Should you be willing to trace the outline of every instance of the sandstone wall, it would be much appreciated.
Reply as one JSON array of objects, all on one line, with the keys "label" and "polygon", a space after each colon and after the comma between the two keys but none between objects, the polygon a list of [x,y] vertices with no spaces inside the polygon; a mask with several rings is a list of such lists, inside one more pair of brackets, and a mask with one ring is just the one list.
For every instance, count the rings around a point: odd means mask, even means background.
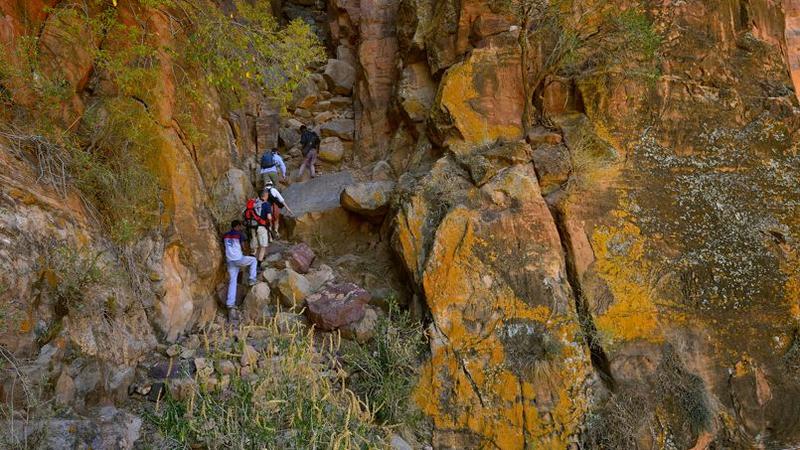
[{"label": "sandstone wall", "polygon": [[[146,86],[147,96],[120,99],[127,105],[147,110],[155,125],[151,160],[144,161],[159,180],[161,212],[158,228],[125,251],[105,236],[95,211],[71,188],[65,194],[47,185],[37,172],[36,163],[14,148],[13,141],[5,141],[1,151],[3,167],[0,258],[6,271],[2,277],[4,310],[2,344],[19,358],[42,357],[39,376],[79,387],[74,399],[77,406],[124,399],[137,362],[156,345],[156,338],[174,340],[178,335],[212,319],[217,309],[217,284],[224,279],[219,233],[253,189],[250,178],[258,126],[268,130],[271,111],[260,112],[253,104],[239,111],[225,111],[213,91],[208,88],[201,103],[180,96],[176,68],[169,50],[175,46],[164,13],[119,2],[119,21],[143,23],[152,34],[160,69],[154,84]],[[4,49],[18,48],[29,30],[39,30],[39,65],[45,76],[64,80],[71,97],[64,104],[62,115],[66,127],[90,105],[103,109],[106,100],[120,96],[113,85],[102,79],[102,71],[93,66],[92,50],[108,42],[87,40],[81,27],[73,27],[49,13],[56,2],[9,2],[0,3],[0,46]],[[106,292],[93,293],[85,309],[64,315],[42,295],[42,268],[46,266],[46,247],[65,246],[92,254],[99,253]],[[29,85],[5,86],[16,103],[24,106],[30,101]],[[115,273],[138,272],[137,282],[115,281]],[[4,52],[1,64],[19,64],[13,51]],[[188,127],[203,130],[203,140],[192,140],[186,131]],[[113,296],[113,314],[106,308]],[[3,121],[12,111],[2,110]],[[9,395],[10,384],[2,393]]]},{"label": "sandstone wall", "polygon": [[[792,372],[797,321],[793,262],[797,232],[794,208],[798,193],[793,173],[797,138],[796,99],[785,61],[793,58],[790,27],[794,8],[774,2],[665,2],[647,12],[663,37],[656,80],[647,81],[609,67],[550,82],[537,103],[550,125],[527,133],[528,144],[504,145],[524,137],[520,50],[512,18],[504,17],[482,2],[402,1],[397,22],[402,60],[401,108],[431,100],[408,101],[408,92],[425,92],[430,82],[437,88],[422,129],[414,119],[401,122],[394,138],[409,144],[389,150],[412,162],[400,184],[405,186],[394,225],[394,245],[431,313],[432,355],[428,377],[420,385],[420,401],[435,422],[435,445],[454,448],[493,444],[503,448],[566,446],[569,441],[615,446],[608,429],[622,428],[615,417],[636,416],[629,440],[647,446],[673,442],[679,447],[785,445],[797,442],[796,415],[788,405],[796,400],[798,385]],[[508,187],[507,180],[532,164],[537,173],[531,184]],[[523,320],[526,353],[503,337]],[[546,352],[539,348],[554,337],[560,344]],[[522,303],[542,313],[540,317],[523,307],[503,307]],[[427,67],[430,78],[416,76],[419,67]],[[418,111],[406,109],[406,118],[419,117]]]}]

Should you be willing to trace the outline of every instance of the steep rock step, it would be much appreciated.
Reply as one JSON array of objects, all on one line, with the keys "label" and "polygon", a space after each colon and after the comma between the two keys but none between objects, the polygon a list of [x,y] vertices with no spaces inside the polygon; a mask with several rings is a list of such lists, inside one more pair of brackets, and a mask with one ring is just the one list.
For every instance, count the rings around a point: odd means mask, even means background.
[{"label": "steep rock step", "polygon": [[352,226],[358,226],[351,223],[352,219],[340,205],[340,196],[345,187],[354,184],[353,175],[348,171],[344,171],[322,175],[304,182],[293,184],[284,190],[283,194],[286,201],[293,211],[293,215],[286,217],[286,230],[293,239],[309,242],[313,245],[320,241],[330,242],[341,239],[342,233],[348,230]]}]

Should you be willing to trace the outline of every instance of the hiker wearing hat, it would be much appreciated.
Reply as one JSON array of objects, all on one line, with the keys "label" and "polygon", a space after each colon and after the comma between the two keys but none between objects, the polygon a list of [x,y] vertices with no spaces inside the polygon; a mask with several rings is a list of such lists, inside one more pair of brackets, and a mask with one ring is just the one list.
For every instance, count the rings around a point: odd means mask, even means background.
[{"label": "hiker wearing hat", "polygon": [[270,180],[266,180],[264,190],[261,195],[261,199],[263,203],[262,217],[266,218],[267,215],[271,216],[270,231],[275,239],[280,237],[279,233],[280,213],[281,209],[284,208],[291,214],[293,214],[292,210],[286,203],[280,192],[275,188],[274,183]]}]

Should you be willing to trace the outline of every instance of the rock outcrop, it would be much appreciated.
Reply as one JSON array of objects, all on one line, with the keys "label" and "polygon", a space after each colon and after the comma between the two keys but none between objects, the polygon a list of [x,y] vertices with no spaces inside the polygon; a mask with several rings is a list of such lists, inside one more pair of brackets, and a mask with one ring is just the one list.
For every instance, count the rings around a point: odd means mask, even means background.
[{"label": "rock outcrop", "polygon": [[[514,19],[476,2],[430,4],[411,1],[400,4],[398,27],[405,75],[424,63],[439,85],[425,117],[424,134],[404,125],[398,135],[416,142],[398,197],[400,208],[394,219],[394,245],[433,318],[431,377],[421,384],[419,400],[435,422],[434,444],[444,447],[496,446],[502,448],[564,446],[580,440],[602,448],[670,441],[681,447],[791,445],[800,439],[791,425],[798,417],[786,408],[798,387],[786,364],[795,354],[796,305],[794,290],[795,221],[791,219],[797,193],[789,167],[797,138],[796,98],[786,73],[793,59],[793,3],[734,2],[728,6],[668,3],[646,11],[662,34],[660,71],[653,84],[613,67],[552,78],[532,100],[548,127],[527,131],[522,120],[526,101],[520,49]],[[523,328],[528,352],[523,358],[503,330]],[[541,364],[564,376],[547,383],[535,381]],[[621,436],[616,416],[638,417],[630,434]],[[547,363],[546,353],[556,348],[575,352]],[[425,154],[429,139],[444,157]],[[542,311],[549,308],[540,322],[527,310]],[[544,421],[528,410],[549,413]],[[491,378],[485,375],[488,367],[499,367]],[[526,382],[537,389],[529,398]],[[414,120],[422,108],[412,108]]]},{"label": "rock outcrop", "polygon": [[[561,448],[569,443],[589,405],[586,391],[593,374],[583,342],[556,225],[541,195],[530,160],[530,147],[519,145],[517,162],[490,161],[481,152],[451,155],[437,161],[429,175],[419,181],[395,218],[394,244],[433,315],[431,357],[417,394],[424,411],[432,416],[435,424],[434,445],[449,448],[466,448],[492,443],[501,448],[523,448],[526,443]],[[472,176],[471,171],[484,173],[488,168],[490,176]],[[471,161],[467,171],[457,160]]]}]

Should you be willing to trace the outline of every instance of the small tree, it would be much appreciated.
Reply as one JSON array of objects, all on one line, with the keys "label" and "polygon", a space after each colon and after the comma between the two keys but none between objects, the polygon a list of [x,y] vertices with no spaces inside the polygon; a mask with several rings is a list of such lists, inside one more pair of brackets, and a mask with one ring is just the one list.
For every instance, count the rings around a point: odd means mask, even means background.
[{"label": "small tree", "polygon": [[650,22],[644,12],[637,9],[620,11],[619,7],[606,0],[500,0],[500,11],[512,17],[519,28],[519,42],[521,54],[525,101],[523,123],[526,128],[533,124],[535,112],[532,102],[534,95],[542,90],[548,77],[560,73],[570,73],[620,63],[626,56],[635,61],[653,61],[660,44],[660,37],[654,32]]}]

